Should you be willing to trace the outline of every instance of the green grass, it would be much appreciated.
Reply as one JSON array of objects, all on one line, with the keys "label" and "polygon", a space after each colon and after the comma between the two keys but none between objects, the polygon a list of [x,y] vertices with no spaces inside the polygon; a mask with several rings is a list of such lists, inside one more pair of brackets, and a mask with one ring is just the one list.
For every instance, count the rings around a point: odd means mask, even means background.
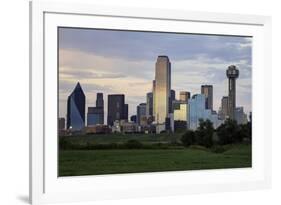
[{"label": "green grass", "polygon": [[148,142],[146,143],[157,142],[166,142],[174,140],[180,140],[181,137],[183,133],[176,133],[170,134],[166,133],[156,134],[125,134],[119,133],[113,134],[95,134],[87,135],[69,136],[65,137],[71,142],[76,143],[81,143],[81,144],[89,142],[100,143],[122,143],[127,141],[128,140],[134,139],[142,142],[143,143]]},{"label": "green grass", "polygon": [[[159,149],[145,150],[141,149],[137,150],[59,150],[59,176],[68,176],[91,175],[107,174],[128,173],[151,172],[189,170],[211,169],[228,168],[236,168],[251,167],[251,145],[244,145],[239,145],[227,146],[227,151],[217,154],[210,151],[195,148],[175,149],[169,149],[163,150]],[[160,139],[154,139],[149,135],[134,136],[135,137],[143,137],[142,142],[148,141],[153,142]],[[86,136],[84,141],[93,140],[93,136]],[[95,140],[100,143],[105,140],[95,136]],[[169,136],[163,135],[161,141],[167,141]],[[121,134],[116,141],[117,143],[122,137]]]}]

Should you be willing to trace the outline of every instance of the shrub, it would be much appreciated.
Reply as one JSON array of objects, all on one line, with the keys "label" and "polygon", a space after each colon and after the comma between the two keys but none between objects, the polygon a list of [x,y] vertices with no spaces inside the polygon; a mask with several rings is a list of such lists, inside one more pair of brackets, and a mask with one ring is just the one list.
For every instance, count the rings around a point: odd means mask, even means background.
[{"label": "shrub", "polygon": [[197,129],[195,133],[195,142],[196,144],[204,146],[208,148],[213,146],[213,138],[214,130],[212,122],[209,120],[208,119],[204,121],[205,120],[200,119],[199,122],[200,123],[198,128]]},{"label": "shrub", "polygon": [[132,149],[138,149],[143,148],[143,144],[137,140],[129,140],[124,144],[125,148]]},{"label": "shrub", "polygon": [[181,140],[182,144],[186,147],[190,147],[189,146],[194,144],[195,140],[195,132],[191,130],[187,130],[183,135],[181,138]]},{"label": "shrub", "polygon": [[236,121],[234,120],[227,119],[224,124],[223,124],[218,127],[216,132],[218,137],[218,142],[220,145],[224,145],[229,144],[242,142],[243,138],[243,133],[242,135],[241,130]]}]

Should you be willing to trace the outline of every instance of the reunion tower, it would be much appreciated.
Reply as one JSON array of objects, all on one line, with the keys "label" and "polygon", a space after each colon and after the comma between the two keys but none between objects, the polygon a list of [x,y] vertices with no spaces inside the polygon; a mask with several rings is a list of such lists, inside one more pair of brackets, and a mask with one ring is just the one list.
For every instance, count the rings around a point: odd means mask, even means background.
[{"label": "reunion tower", "polygon": [[229,84],[228,91],[229,91],[228,98],[228,114],[230,119],[234,120],[235,119],[234,112],[235,114],[236,102],[236,78],[240,77],[239,76],[239,71],[236,67],[235,65],[230,65],[226,71],[226,76],[227,76],[229,80]]}]

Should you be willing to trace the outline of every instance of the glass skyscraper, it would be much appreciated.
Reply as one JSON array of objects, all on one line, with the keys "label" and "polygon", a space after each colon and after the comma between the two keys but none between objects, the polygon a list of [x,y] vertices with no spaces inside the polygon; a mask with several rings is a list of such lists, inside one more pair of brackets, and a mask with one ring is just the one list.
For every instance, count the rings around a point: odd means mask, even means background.
[{"label": "glass skyscraper", "polygon": [[85,95],[83,91],[79,82],[78,82],[76,86],[71,94],[68,98],[67,103],[67,129],[72,129],[70,130],[76,131],[81,130],[85,125]]},{"label": "glass skyscraper", "polygon": [[222,122],[222,121],[218,119],[218,115],[214,113],[213,113],[211,109],[207,109],[205,108],[206,102],[206,98],[204,94],[196,94],[190,99],[188,104],[189,106],[189,119],[188,126],[189,124],[189,129],[196,130],[199,125],[199,119],[203,119],[204,120],[209,119],[213,124],[214,128],[217,128]]},{"label": "glass skyscraper", "polygon": [[148,94],[147,92],[146,99],[146,115],[147,117],[152,116],[153,116],[153,94],[154,93],[150,92]]},{"label": "glass skyscraper", "polygon": [[166,118],[169,117],[169,113],[171,88],[171,64],[169,60],[168,56],[158,56],[156,64],[155,75],[155,89],[153,89],[154,93],[153,94],[154,100],[153,113],[155,120],[157,124],[161,124],[165,123]]}]

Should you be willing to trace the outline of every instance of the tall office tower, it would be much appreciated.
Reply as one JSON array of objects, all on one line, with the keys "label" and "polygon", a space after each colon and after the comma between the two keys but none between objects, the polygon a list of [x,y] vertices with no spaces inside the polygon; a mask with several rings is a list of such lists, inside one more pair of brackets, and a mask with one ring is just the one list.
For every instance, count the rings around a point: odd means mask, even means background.
[{"label": "tall office tower", "polygon": [[188,101],[190,98],[190,92],[182,91],[180,93],[180,101],[184,102],[188,102]]},{"label": "tall office tower", "polygon": [[103,93],[97,93],[96,102],[96,107],[99,108],[99,113],[100,111],[99,118],[99,124],[104,124],[104,106]]},{"label": "tall office tower", "polygon": [[81,130],[85,125],[85,95],[81,87],[79,81],[71,94],[68,98],[67,103],[67,129],[72,129],[70,130],[76,131]]},{"label": "tall office tower", "polygon": [[124,110],[122,119],[127,120],[128,120],[128,112],[129,108],[128,104],[124,104]]},{"label": "tall office tower", "polygon": [[230,65],[226,71],[226,76],[228,77],[229,81],[228,92],[229,90],[228,99],[228,114],[230,119],[234,120],[235,118],[236,99],[236,80],[239,76],[239,70],[237,69],[235,65]]},{"label": "tall office tower", "polygon": [[152,110],[153,114],[152,113],[153,118],[155,118],[154,114],[155,114],[154,110],[155,108],[155,104],[156,98],[155,100],[156,88],[156,82],[157,81],[153,80],[152,92],[153,98],[153,106]]},{"label": "tall office tower", "polygon": [[96,103],[96,107],[104,107],[103,93],[97,93]]},{"label": "tall office tower", "polygon": [[222,119],[226,119],[228,116],[228,96],[223,96],[221,100],[221,109]]},{"label": "tall office tower", "polygon": [[113,126],[115,120],[119,120],[124,119],[125,113],[124,115],[126,107],[125,106],[125,96],[122,94],[115,94],[111,95],[108,95],[108,108],[107,125]]},{"label": "tall office tower", "polygon": [[146,94],[146,115],[147,117],[152,116],[153,116],[153,94],[154,93],[150,92]]},{"label": "tall office tower", "polygon": [[92,125],[103,124],[104,122],[104,112],[103,107],[88,107],[87,118],[87,124],[88,126]]},{"label": "tall office tower", "polygon": [[169,106],[169,113],[173,113],[173,100],[174,102],[176,98],[175,97],[176,93],[175,90],[170,90]]},{"label": "tall office tower", "polygon": [[213,110],[213,86],[211,85],[202,85],[201,88],[201,94],[205,95],[206,100],[205,104],[205,108],[208,109]]},{"label": "tall office tower", "polygon": [[164,124],[167,117],[168,117],[169,111],[170,92],[171,88],[171,64],[168,57],[166,56],[158,56],[156,64],[155,75],[155,88],[153,93],[154,97],[153,115],[157,124]]},{"label": "tall office tower", "polygon": [[146,105],[147,107],[146,103],[140,103],[137,107],[137,122],[140,126],[142,118],[145,117],[146,117]]}]

